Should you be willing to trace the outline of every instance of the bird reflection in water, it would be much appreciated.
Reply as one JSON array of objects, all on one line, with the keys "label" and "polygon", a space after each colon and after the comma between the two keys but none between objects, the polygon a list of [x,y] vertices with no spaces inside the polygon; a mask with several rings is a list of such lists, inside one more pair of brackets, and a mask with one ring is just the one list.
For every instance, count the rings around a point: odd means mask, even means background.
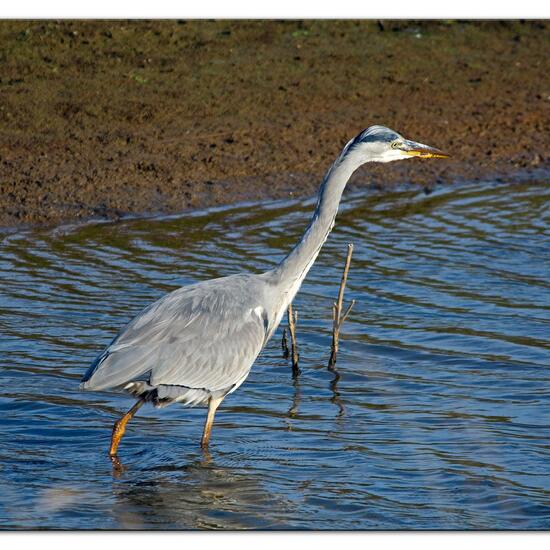
[{"label": "bird reflection in water", "polygon": [[[124,467],[119,459],[113,462],[113,475],[116,481],[113,485],[113,495],[116,501],[112,509],[118,524],[124,529],[172,528],[220,529],[278,528],[282,526],[275,522],[266,520],[273,506],[274,496],[262,487],[261,476],[249,474],[250,470],[243,466],[219,465],[226,458],[222,455],[214,460],[209,452],[204,451],[188,464],[177,465],[164,463],[144,469]],[[285,508],[289,506],[287,502],[279,504]]]},{"label": "bird reflection in water", "polygon": [[[116,456],[110,456],[112,467],[112,472],[113,478],[118,479],[122,479],[124,474],[128,471],[128,466],[124,465],[119,456],[115,455]],[[202,467],[208,467],[212,460],[212,456],[208,448],[203,448],[205,449],[201,449],[201,456],[197,459],[196,464]]]}]

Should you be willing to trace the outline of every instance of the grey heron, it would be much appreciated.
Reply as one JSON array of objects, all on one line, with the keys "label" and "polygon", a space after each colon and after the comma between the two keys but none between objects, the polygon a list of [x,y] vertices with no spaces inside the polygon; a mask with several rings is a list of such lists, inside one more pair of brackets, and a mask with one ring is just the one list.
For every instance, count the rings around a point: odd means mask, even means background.
[{"label": "grey heron", "polygon": [[114,424],[109,455],[114,458],[127,423],[144,403],[149,402],[158,407],[179,403],[189,406],[204,406],[208,408],[201,444],[204,449],[208,444],[216,410],[227,395],[233,392],[245,381],[257,357],[275,331],[333,227],[343,191],[353,172],[366,162],[388,162],[416,157],[423,158],[445,158],[450,156],[437,149],[404,138],[395,131],[376,125],[368,128],[349,141],[325,175],[320,187],[315,211],[300,241],[275,268],[260,274],[237,274],[185,286],[167,294],[147,307],[132,320],[94,361],[82,379],[81,388],[88,390],[124,389],[138,399],[133,407]]}]

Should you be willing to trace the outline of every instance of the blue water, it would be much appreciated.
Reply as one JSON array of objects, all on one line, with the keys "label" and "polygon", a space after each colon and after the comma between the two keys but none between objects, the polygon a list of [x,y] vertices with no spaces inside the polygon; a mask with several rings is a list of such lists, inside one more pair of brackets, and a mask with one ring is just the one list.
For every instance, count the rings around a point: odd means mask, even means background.
[{"label": "blue water", "polygon": [[[114,468],[106,455],[113,421],[134,402],[123,394],[80,392],[77,383],[93,358],[134,314],[164,293],[184,284],[246,270],[261,272],[280,260],[299,236],[315,203],[310,200],[247,205],[169,217],[0,233],[0,479],[0,528],[122,529],[126,528],[339,529],[550,529],[550,246],[548,226],[550,187],[539,183],[442,186],[430,195],[411,191],[346,195],[336,226],[296,299],[301,376],[293,381],[289,362],[281,357],[281,328],[258,359],[246,383],[223,402],[216,419],[209,454],[199,449],[205,409],[143,407],[128,427],[119,451],[122,468]],[[355,246],[345,299],[357,301],[342,330],[338,364],[339,379],[326,369],[331,339],[331,314],[349,241]]]}]

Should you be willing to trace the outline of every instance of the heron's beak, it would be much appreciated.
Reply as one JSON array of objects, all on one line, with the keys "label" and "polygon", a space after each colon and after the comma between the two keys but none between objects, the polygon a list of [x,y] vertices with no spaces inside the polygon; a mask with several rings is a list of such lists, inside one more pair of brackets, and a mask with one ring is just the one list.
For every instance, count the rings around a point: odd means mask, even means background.
[{"label": "heron's beak", "polygon": [[419,143],[411,141],[406,141],[402,150],[406,155],[410,156],[414,156],[422,158],[449,158],[450,155],[438,149]]}]

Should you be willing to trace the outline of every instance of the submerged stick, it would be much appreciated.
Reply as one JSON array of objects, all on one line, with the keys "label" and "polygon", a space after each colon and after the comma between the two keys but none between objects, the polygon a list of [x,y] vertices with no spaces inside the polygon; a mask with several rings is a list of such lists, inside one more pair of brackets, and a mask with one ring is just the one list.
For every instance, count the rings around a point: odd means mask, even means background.
[{"label": "submerged stick", "polygon": [[289,304],[287,312],[287,316],[291,343],[292,369],[293,377],[297,377],[301,372],[298,366],[299,360],[299,356],[296,337],[296,325],[298,317],[297,311],[293,311],[292,304]]},{"label": "submerged stick", "polygon": [[333,331],[331,349],[331,353],[328,364],[328,370],[335,370],[336,359],[339,347],[339,337],[341,326],[347,318],[351,310],[355,303],[355,299],[351,301],[344,313],[342,313],[344,292],[353,251],[353,244],[348,244],[348,249],[346,261],[341,281],[337,300],[333,305],[332,311],[333,325]]}]

